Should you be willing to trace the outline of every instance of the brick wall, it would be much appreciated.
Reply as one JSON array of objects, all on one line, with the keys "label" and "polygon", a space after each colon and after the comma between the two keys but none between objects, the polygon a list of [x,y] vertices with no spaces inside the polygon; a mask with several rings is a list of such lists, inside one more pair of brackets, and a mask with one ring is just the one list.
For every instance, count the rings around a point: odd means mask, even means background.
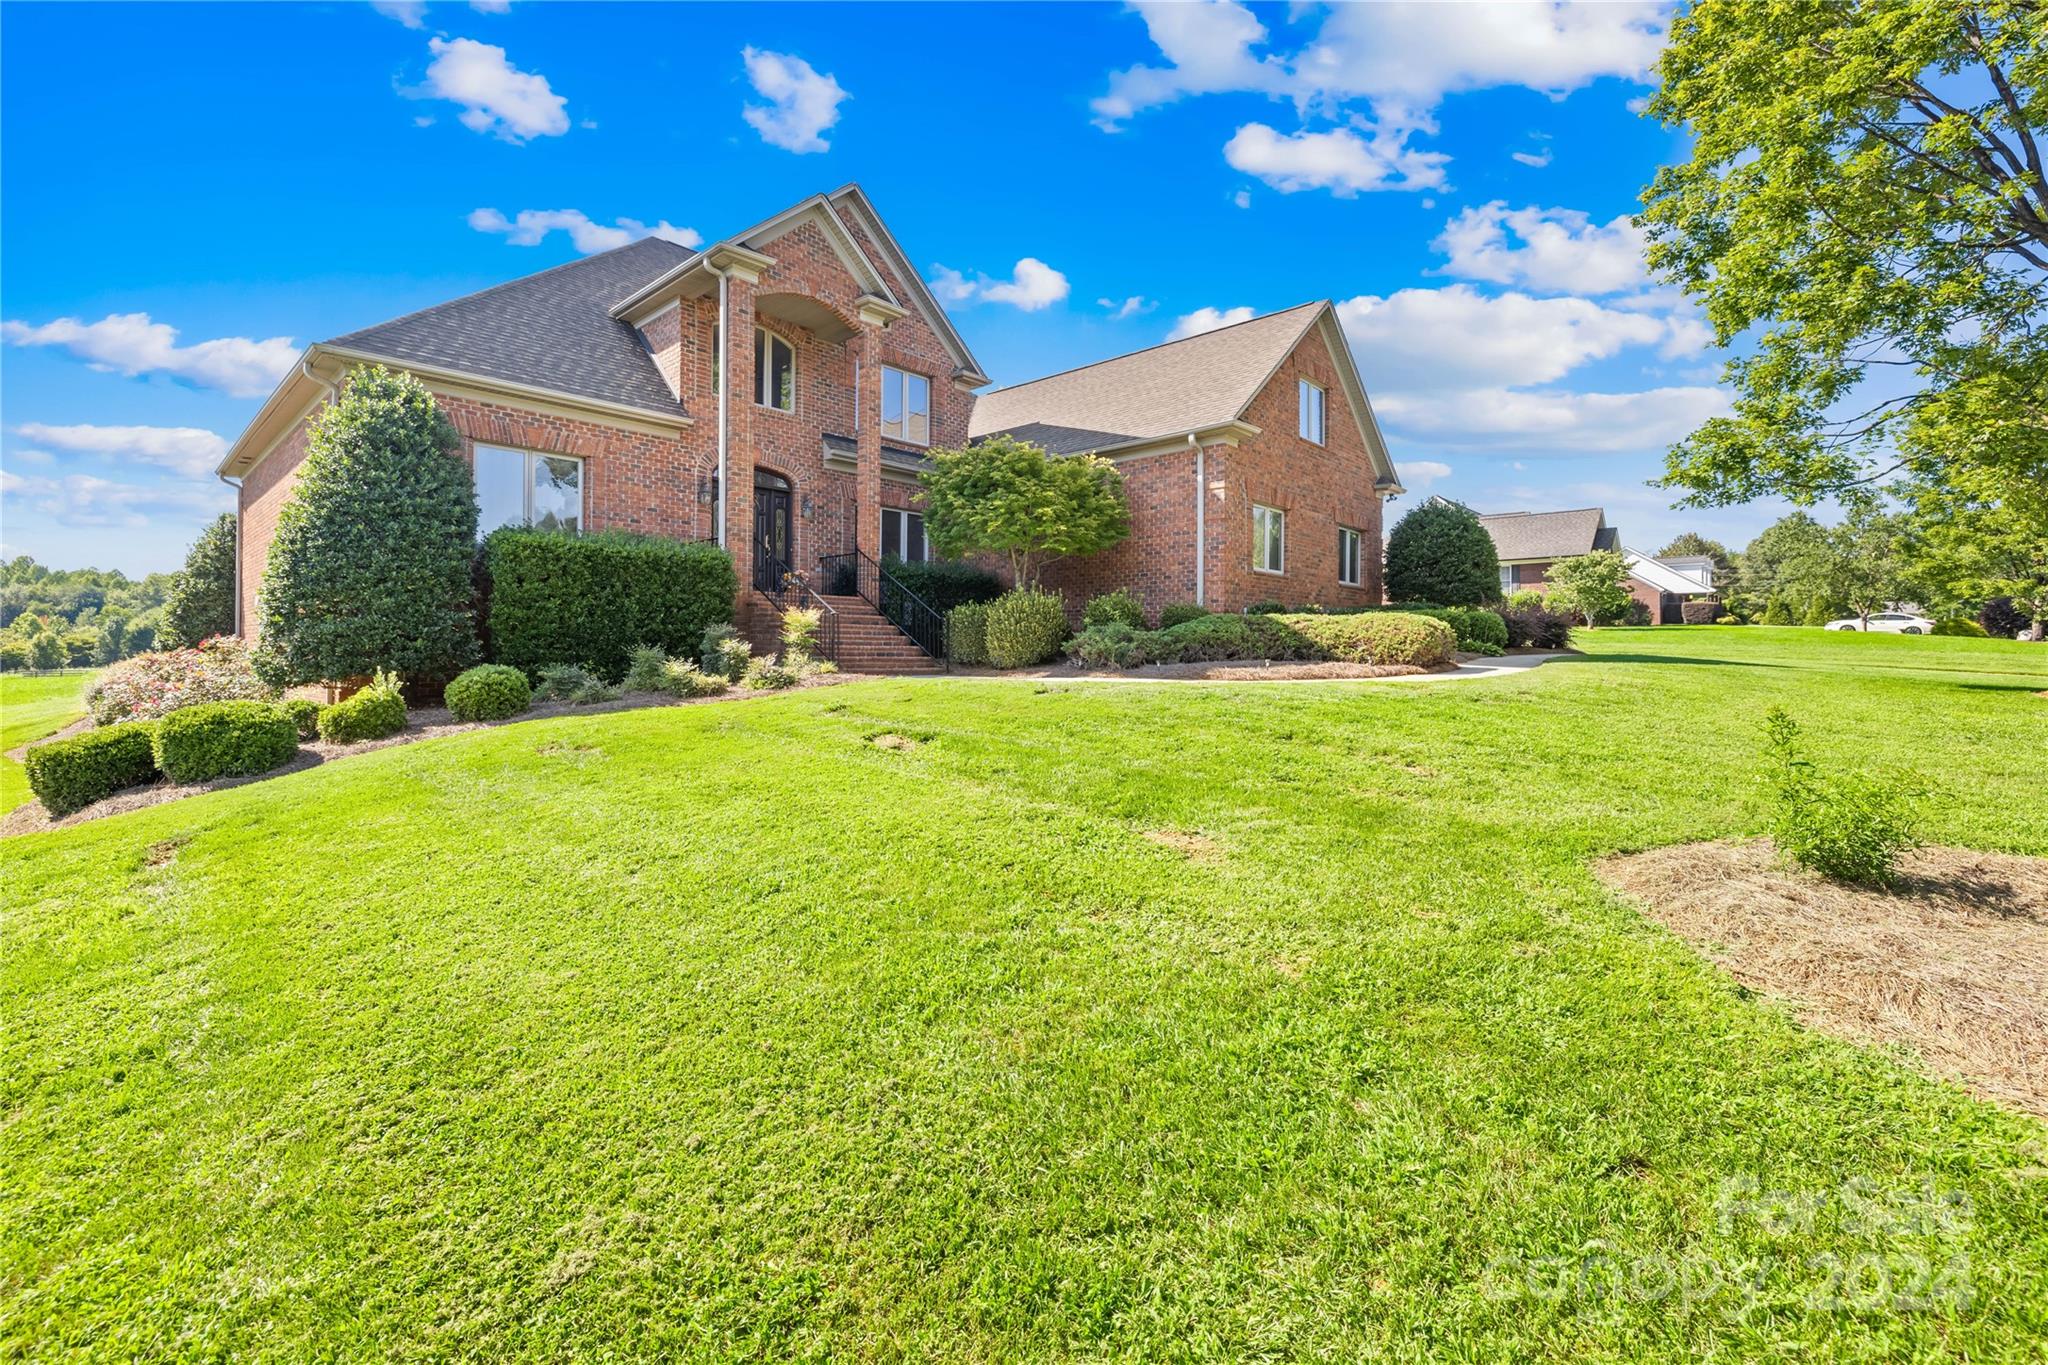
[{"label": "brick wall", "polygon": [[311,415],[281,439],[266,459],[243,480],[238,495],[238,589],[237,618],[241,636],[252,643],[257,639],[261,579],[269,545],[275,534],[278,515],[295,486],[298,469],[303,462]]}]

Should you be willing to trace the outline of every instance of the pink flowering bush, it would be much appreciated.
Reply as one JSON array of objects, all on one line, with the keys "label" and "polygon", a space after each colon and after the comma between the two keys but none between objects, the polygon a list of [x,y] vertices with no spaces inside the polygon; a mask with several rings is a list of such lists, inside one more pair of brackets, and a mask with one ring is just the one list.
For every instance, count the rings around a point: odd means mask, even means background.
[{"label": "pink flowering bush", "polygon": [[194,704],[234,700],[270,700],[278,694],[255,677],[247,647],[235,636],[214,636],[191,648],[144,653],[120,662],[107,669],[87,690],[86,701],[95,724],[103,726],[134,720],[157,718]]}]

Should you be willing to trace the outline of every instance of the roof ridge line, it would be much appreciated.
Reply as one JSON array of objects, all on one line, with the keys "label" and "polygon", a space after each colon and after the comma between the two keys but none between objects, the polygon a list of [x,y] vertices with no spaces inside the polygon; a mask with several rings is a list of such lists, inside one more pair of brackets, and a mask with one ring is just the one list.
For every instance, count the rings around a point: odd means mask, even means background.
[{"label": "roof ridge line", "polygon": [[1234,328],[1268,320],[1306,308],[1320,307],[1327,300],[1316,300],[1262,314],[1184,337],[1176,338],[1072,367],[991,391],[982,397],[993,397],[1054,379],[1128,358],[1222,333]]},{"label": "roof ridge line", "polygon": [[[587,255],[489,286],[371,324],[358,328],[316,344],[337,344],[349,337],[401,323],[441,309],[464,303],[555,273],[591,263],[613,254],[638,247],[650,241],[668,241],[650,235],[608,250]],[[670,242],[680,250],[687,252],[692,250]]]}]

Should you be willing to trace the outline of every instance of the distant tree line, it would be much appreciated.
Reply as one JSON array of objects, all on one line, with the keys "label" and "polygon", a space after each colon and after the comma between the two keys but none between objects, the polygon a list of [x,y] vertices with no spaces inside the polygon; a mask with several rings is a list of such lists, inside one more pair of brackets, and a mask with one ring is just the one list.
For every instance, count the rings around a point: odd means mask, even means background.
[{"label": "distant tree line", "polygon": [[225,513],[201,533],[180,573],[154,573],[136,581],[115,570],[49,568],[26,554],[0,565],[0,670],[45,670],[102,666],[152,649],[185,647],[234,629],[234,516]]}]

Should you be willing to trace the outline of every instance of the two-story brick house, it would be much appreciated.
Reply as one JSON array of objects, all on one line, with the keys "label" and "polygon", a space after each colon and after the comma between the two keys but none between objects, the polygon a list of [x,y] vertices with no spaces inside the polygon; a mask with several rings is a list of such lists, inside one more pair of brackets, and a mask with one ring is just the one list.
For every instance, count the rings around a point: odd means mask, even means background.
[{"label": "two-story brick house", "polygon": [[[989,380],[864,193],[850,184],[698,250],[651,237],[312,346],[225,456],[219,472],[239,484],[238,621],[245,636],[256,631],[255,599],[276,521],[305,454],[308,425],[352,367],[377,362],[417,374],[452,420],[475,476],[483,529],[520,522],[714,540],[729,548],[742,576],[741,620],[768,617],[758,593],[790,570],[813,575],[824,557],[924,557],[917,477],[929,449],[1020,426],[1061,455],[1097,449],[1124,468],[1133,516],[1131,540],[1104,555],[1055,567],[1053,582],[1073,594],[1133,585],[1153,608],[1184,599],[1227,611],[1264,598],[1333,604],[1379,600],[1381,499],[1400,489],[1332,309],[1319,303],[977,398]],[[855,664],[909,664],[917,654],[906,640],[869,649]]]}]

